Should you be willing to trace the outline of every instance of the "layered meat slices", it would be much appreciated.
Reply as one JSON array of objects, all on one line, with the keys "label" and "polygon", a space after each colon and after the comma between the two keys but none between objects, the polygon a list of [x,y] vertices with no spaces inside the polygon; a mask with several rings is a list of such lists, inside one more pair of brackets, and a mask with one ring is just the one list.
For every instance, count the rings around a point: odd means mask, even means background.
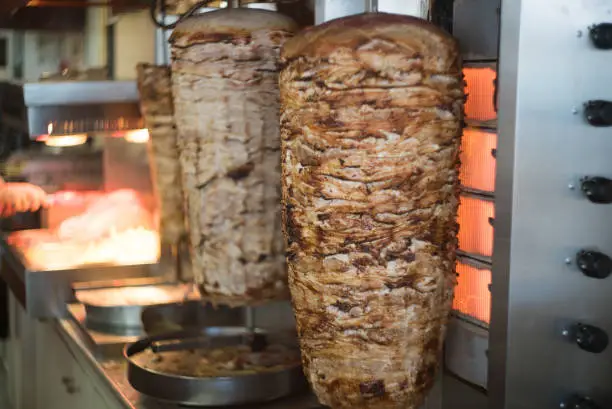
[{"label": "layered meat slices", "polygon": [[366,14],[336,20],[308,30],[286,43],[281,55],[281,123],[284,218],[285,235],[288,242],[289,279],[307,376],[321,402],[335,409],[384,408],[410,409],[419,407],[433,383],[439,361],[455,284],[456,218],[458,203],[458,157],[462,124],[464,95],[458,47],[453,38],[421,19],[388,14]]},{"label": "layered meat slices", "polygon": [[170,69],[166,66],[158,66],[147,64],[139,64],[137,68],[141,111],[150,135],[149,148],[149,155],[156,194],[160,211],[160,236],[163,242],[170,244],[177,244],[185,233],[185,222],[183,212],[183,195],[176,129],[174,121]]},{"label": "layered meat slices", "polygon": [[241,303],[288,297],[284,245],[281,229],[280,202],[280,161],[278,59],[281,45],[297,29],[292,20],[274,12],[248,9],[222,9],[187,19],[176,27],[171,38],[173,88],[180,157],[187,200],[186,204],[194,275],[200,283],[204,293]]}]

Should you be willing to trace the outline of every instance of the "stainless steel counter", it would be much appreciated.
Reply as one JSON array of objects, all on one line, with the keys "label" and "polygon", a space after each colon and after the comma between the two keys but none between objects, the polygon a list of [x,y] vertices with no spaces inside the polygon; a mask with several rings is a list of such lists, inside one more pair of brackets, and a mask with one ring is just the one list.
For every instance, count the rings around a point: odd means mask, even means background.
[{"label": "stainless steel counter", "polygon": [[[122,344],[132,341],[133,337],[123,337],[103,334],[83,330],[84,310],[79,306],[71,306],[69,310],[70,314],[69,318],[57,320],[58,331],[79,362],[81,366],[88,367],[90,375],[97,377],[94,381],[110,392],[106,395],[113,396],[117,403],[117,409],[181,409],[182,406],[162,402],[145,397],[131,387],[126,377],[126,365],[120,353]],[[298,396],[267,403],[236,407],[231,409],[324,409],[312,394]],[[209,408],[207,409],[222,409],[222,408]]]},{"label": "stainless steel counter", "polygon": [[66,316],[66,303],[71,302],[73,298],[72,284],[79,282],[93,282],[105,280],[118,280],[132,278],[158,277],[163,275],[164,271],[161,264],[120,266],[95,266],[62,270],[39,271],[29,267],[19,250],[8,244],[7,235],[0,234],[0,253],[2,265],[0,269],[0,277],[6,281],[16,298],[32,318],[50,318]]}]

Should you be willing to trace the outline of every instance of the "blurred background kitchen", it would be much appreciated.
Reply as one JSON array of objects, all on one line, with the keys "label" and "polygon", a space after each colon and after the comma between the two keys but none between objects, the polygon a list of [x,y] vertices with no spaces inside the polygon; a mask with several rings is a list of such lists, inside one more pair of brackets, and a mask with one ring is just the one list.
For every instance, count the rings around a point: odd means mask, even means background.
[{"label": "blurred background kitchen", "polygon": [[[26,81],[36,81],[49,78],[59,73],[60,68],[83,73],[93,70],[101,70],[96,76],[102,78],[131,79],[135,78],[134,63],[140,61],[153,61],[155,56],[154,37],[154,25],[146,11],[135,7],[112,8],[99,1],[94,2],[87,8],[87,1],[37,1],[29,2],[26,7],[19,7],[21,2],[5,1],[1,5],[3,14],[1,19],[0,46],[1,78],[5,80]],[[126,39],[115,46],[113,40],[116,36]]]}]

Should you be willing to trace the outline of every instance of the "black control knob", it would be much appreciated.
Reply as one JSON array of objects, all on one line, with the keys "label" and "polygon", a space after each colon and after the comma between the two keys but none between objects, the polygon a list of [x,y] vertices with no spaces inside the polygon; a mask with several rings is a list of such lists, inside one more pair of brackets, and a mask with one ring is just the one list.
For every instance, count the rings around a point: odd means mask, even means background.
[{"label": "black control knob", "polygon": [[600,204],[608,204],[612,203],[612,180],[602,177],[584,177],[581,182],[581,189],[587,199],[593,203]]},{"label": "black control knob", "polygon": [[612,126],[612,102],[608,101],[600,100],[591,100],[586,103],[584,108],[584,112],[585,118],[590,125],[597,127],[608,127]]},{"label": "black control knob", "polygon": [[612,23],[603,23],[594,26],[590,28],[590,37],[592,41],[594,46],[599,49],[606,50],[612,50]]},{"label": "black control knob", "polygon": [[597,354],[602,352],[607,348],[609,341],[607,333],[603,330],[597,327],[587,324],[577,323],[569,330],[563,333],[571,339],[584,351]]},{"label": "black control knob", "polygon": [[581,272],[588,277],[599,279],[604,279],[608,277],[612,274],[612,259],[605,254],[596,251],[580,250],[576,256],[576,263]]},{"label": "black control knob", "polygon": [[578,395],[574,395],[568,399],[560,405],[561,408],[566,409],[600,409],[600,406],[595,403],[591,398]]}]

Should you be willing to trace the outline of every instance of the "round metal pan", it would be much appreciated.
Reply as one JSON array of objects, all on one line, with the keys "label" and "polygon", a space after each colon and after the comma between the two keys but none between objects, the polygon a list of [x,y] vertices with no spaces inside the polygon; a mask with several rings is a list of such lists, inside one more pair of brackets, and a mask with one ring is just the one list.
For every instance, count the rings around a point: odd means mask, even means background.
[{"label": "round metal pan", "polygon": [[[89,329],[117,335],[142,336],[146,335],[141,316],[146,308],[154,305],[179,304],[183,302],[183,289],[173,285],[149,285],[100,288],[79,290],[75,294],[76,299],[86,308],[86,325]],[[153,303],[154,299],[148,299],[141,295],[138,303],[121,303],[121,292],[129,293],[131,291],[141,292],[146,291],[167,291],[172,295],[165,298],[160,298],[159,302]],[[113,296],[120,296],[116,303],[106,300],[107,296],[111,301]],[[122,296],[129,298],[129,294]]]},{"label": "round metal pan", "polygon": [[[300,365],[280,371],[229,377],[194,377],[166,374],[144,368],[133,360],[133,356],[151,347],[156,342],[190,338],[204,336],[211,341],[210,347],[240,345],[253,334],[253,330],[243,327],[209,327],[198,331],[185,331],[144,338],[125,347],[124,356],[128,363],[127,377],[132,387],[144,395],[161,400],[187,406],[227,406],[266,402],[289,396],[307,390],[307,384]],[[254,330],[255,334],[267,334],[262,330]],[[268,334],[267,338],[272,342],[274,334]]]},{"label": "round metal pan", "polygon": [[120,306],[99,306],[87,304],[83,304],[86,311],[86,317],[85,324],[90,329],[105,333],[109,333],[117,335],[136,336],[144,335],[144,328],[141,317],[145,306],[132,305]]}]

